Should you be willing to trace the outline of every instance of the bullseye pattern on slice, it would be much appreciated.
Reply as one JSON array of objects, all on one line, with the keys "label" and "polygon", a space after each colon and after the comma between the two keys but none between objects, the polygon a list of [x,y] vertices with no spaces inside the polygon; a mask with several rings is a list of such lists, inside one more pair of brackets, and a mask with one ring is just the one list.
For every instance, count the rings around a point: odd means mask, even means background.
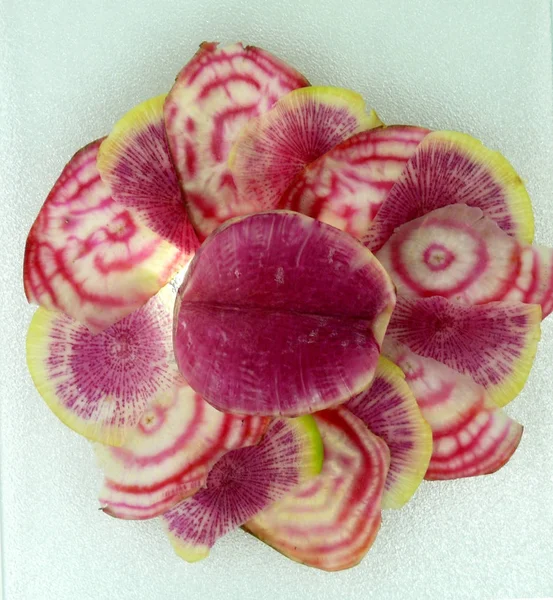
[{"label": "bullseye pattern on slice", "polygon": [[174,387],[172,396],[156,398],[149,405],[136,429],[131,433],[123,446],[117,448],[97,445],[95,450],[105,478],[99,498],[105,512],[115,517],[127,519],[147,519],[160,515],[185,498],[196,492],[205,485],[210,468],[228,451],[257,444],[269,423],[269,418],[230,415],[219,412],[207,403],[181,380]]},{"label": "bullseye pattern on slice", "polygon": [[397,227],[439,208],[453,204],[465,204],[479,208],[503,230],[522,242],[530,244],[533,238],[534,224],[531,202],[520,178],[507,160],[500,154],[485,147],[477,140],[468,135],[456,132],[440,131],[427,134],[407,164],[401,176],[382,205],[364,240],[365,245],[374,252],[378,251],[389,238]]},{"label": "bullseye pattern on slice", "polygon": [[154,232],[177,248],[181,254],[180,266],[184,265],[200,244],[188,217],[183,196],[172,160],[166,136],[163,115],[163,107],[166,96],[162,95],[146,101],[129,111],[114,127],[110,134],[101,144],[98,155],[98,169],[102,178],[110,187],[113,196],[117,203],[127,208],[131,215],[144,223]]},{"label": "bullseye pattern on slice", "polygon": [[508,461],[518,446],[523,432],[522,426],[510,418],[490,400],[484,388],[470,379],[431,359],[418,356],[406,349],[386,342],[385,352],[405,371],[407,382],[414,394],[425,418],[432,429],[433,439],[433,452],[425,479],[450,479],[488,474],[496,471]]},{"label": "bullseye pattern on slice", "polygon": [[38,308],[31,322],[27,337],[27,363],[35,386],[54,414],[69,427],[89,439],[111,445],[121,445],[140,420],[148,404],[154,399],[160,403],[164,397],[170,397],[178,372],[172,353],[170,332],[173,297],[165,288],[144,306],[99,334],[94,335],[86,327],[60,312]]},{"label": "bullseye pattern on slice", "polygon": [[27,299],[50,310],[61,310],[94,332],[102,331],[139,308],[161,288],[179,268],[180,252],[134,218],[130,212],[112,199],[108,186],[102,182],[95,163],[101,139],[81,149],[66,166],[44,203],[27,239],[24,263],[24,282]]},{"label": "bullseye pattern on slice", "polygon": [[291,92],[279,100],[271,110],[251,121],[242,129],[232,150],[229,162],[239,196],[245,198],[253,204],[267,209],[276,208],[281,196],[296,176],[309,164],[351,136],[359,132],[376,127],[382,124],[375,112],[366,113],[364,99],[358,94],[347,89],[328,87],[307,87]]},{"label": "bullseye pattern on slice", "polygon": [[186,561],[193,562],[205,558],[216,540],[238,527],[303,483],[319,474],[322,468],[323,456],[322,441],[313,417],[305,416],[294,419],[273,419],[261,442],[256,446],[231,451],[223,456],[210,471],[205,489],[185,500],[162,516],[170,540],[177,554]]},{"label": "bullseye pattern on slice", "polygon": [[521,243],[501,230],[495,222],[485,216],[480,209],[459,204],[441,208],[400,227],[376,255],[394,281],[401,295],[423,297],[437,295],[471,304],[481,304],[493,301],[508,300],[541,305],[543,318],[553,310],[553,250],[545,247],[535,247]]},{"label": "bullseye pattern on slice", "polygon": [[182,375],[202,397],[222,411],[243,414],[295,416],[338,405],[364,389],[371,381],[377,364],[380,346],[395,303],[395,292],[387,275],[371,253],[352,237],[330,226],[297,213],[278,211],[257,214],[233,221],[219,229],[201,247],[192,262],[180,290],[175,309],[175,353]]},{"label": "bullseye pattern on slice", "polygon": [[344,141],[310,164],[299,173],[282,195],[279,206],[305,214],[334,226],[360,239],[365,235],[377,212],[403,171],[405,165],[429,130],[423,128],[407,126],[391,126],[377,128],[361,132]]},{"label": "bullseye pattern on slice", "polygon": [[381,521],[381,500],[389,462],[389,450],[384,442],[369,431],[361,421],[347,410],[341,409],[318,412],[314,416],[322,438],[325,457],[322,471],[317,477],[303,484],[246,523],[245,528],[257,537],[288,557],[298,562],[329,571],[343,570],[357,565],[370,548],[378,532]]},{"label": "bullseye pattern on slice", "polygon": [[461,373],[468,375],[477,383],[483,386],[497,405],[503,406],[512,400],[521,390],[525,383],[531,368],[540,336],[541,311],[539,306],[512,302],[496,302],[484,305],[469,306],[449,301],[439,296],[422,299],[410,299],[399,296],[387,333],[391,340],[405,345],[416,354],[434,359]]},{"label": "bullseye pattern on slice", "polygon": [[164,112],[169,144],[187,201],[190,217],[201,240],[227,219],[259,210],[259,206],[237,194],[233,178],[227,164],[230,149],[243,126],[251,119],[270,109],[279,98],[292,90],[310,84],[300,73],[264,50],[251,46],[244,47],[240,42],[220,49],[215,43],[203,43],[193,59],[182,69],[167,99]]},{"label": "bullseye pattern on slice", "polygon": [[380,357],[374,380],[368,389],[348,401],[345,407],[360,419],[370,431],[385,441],[390,450],[391,458],[390,467],[387,475],[382,503],[382,508],[400,508],[412,497],[425,475],[432,452],[432,434],[429,426],[424,419],[402,371],[395,365],[384,357]]}]

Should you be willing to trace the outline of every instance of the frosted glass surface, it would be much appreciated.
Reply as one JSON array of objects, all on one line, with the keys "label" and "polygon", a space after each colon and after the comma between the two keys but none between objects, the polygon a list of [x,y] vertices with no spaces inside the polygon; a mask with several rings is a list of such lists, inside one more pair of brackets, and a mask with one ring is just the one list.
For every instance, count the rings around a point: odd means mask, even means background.
[{"label": "frosted glass surface", "polygon": [[410,505],[398,512],[386,512],[378,540],[359,568],[329,575],[295,564],[240,531],[218,543],[208,561],[190,566],[175,557],[157,522],[130,523],[113,520],[97,510],[98,475],[89,445],[59,423],[34,391],[25,367],[24,337],[33,310],[25,302],[20,279],[25,235],[52,183],[74,150],[109,131],[111,124],[135,103],[168,90],[177,71],[203,39],[238,40],[265,47],[297,66],[313,82],[357,88],[387,123],[415,123],[434,128],[466,130],[507,155],[524,178],[535,204],[538,242],[553,245],[553,122],[550,5],[548,0],[285,0],[257,3],[240,0],[169,1],[0,0],[0,243],[2,332],[1,357],[1,476],[4,586],[6,600],[114,600],[199,598],[203,600],[350,599],[466,599],[540,597],[553,595],[553,318],[546,322],[535,368],[523,393],[507,409],[526,426],[521,446],[508,466],[493,476],[453,482],[423,484]]}]

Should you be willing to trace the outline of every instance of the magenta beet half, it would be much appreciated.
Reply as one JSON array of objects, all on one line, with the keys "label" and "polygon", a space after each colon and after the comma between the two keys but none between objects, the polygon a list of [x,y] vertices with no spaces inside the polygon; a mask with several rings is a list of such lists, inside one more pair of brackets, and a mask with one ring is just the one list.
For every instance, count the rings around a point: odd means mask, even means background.
[{"label": "magenta beet half", "polygon": [[242,414],[295,416],[339,405],[367,387],[374,376],[383,337],[395,304],[395,291],[387,275],[373,255],[354,238],[332,227],[299,214],[285,211],[273,211],[231,221],[213,234],[198,251],[181,286],[175,308],[174,345],[177,361],[182,374],[194,390],[219,410]]}]

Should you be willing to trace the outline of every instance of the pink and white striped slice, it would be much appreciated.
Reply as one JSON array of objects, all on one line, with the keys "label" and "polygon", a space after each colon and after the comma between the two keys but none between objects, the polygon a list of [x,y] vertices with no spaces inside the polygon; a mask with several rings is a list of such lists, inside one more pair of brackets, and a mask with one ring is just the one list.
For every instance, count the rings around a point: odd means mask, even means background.
[{"label": "pink and white striped slice", "polygon": [[401,176],[382,205],[364,240],[365,245],[374,252],[379,250],[399,226],[439,208],[453,204],[465,204],[479,208],[503,230],[524,243],[531,243],[534,231],[534,220],[530,199],[519,176],[508,161],[499,153],[486,148],[480,141],[465,134],[449,131],[429,132],[408,162]]},{"label": "pink and white striped slice", "polygon": [[206,487],[165,513],[162,518],[169,538],[177,554],[186,561],[194,562],[205,558],[216,541],[225,534],[237,528],[297,487],[320,473],[323,460],[323,448],[321,438],[313,417],[305,416],[292,419],[274,419],[269,426],[261,442],[256,446],[235,450],[224,455],[214,466],[209,474]]},{"label": "pink and white striped slice", "polygon": [[245,524],[245,529],[291,559],[310,566],[329,571],[343,570],[357,565],[369,550],[379,530],[381,521],[381,501],[389,463],[389,450],[384,442],[369,431],[361,421],[345,408],[318,412],[314,416],[323,441],[325,460],[320,475],[298,487],[292,492],[254,517]]},{"label": "pink and white striped slice", "polygon": [[138,426],[120,448],[95,445],[96,454],[105,478],[99,497],[104,512],[112,516],[125,519],[147,519],[160,515],[185,498],[196,492],[206,484],[208,473],[212,466],[228,451],[257,444],[268,426],[269,419],[261,417],[237,416],[221,413],[209,405],[181,379],[174,388],[172,396],[155,398],[149,405]]},{"label": "pink and white striped slice", "polygon": [[480,209],[459,204],[441,208],[400,227],[376,255],[394,281],[401,295],[421,297],[436,295],[470,304],[483,304],[494,301],[516,301],[531,304],[540,304],[543,318],[553,311],[553,249],[523,244],[507,234],[493,221],[485,216]]},{"label": "pink and white striped slice", "polygon": [[68,163],[48,196],[27,238],[24,262],[24,282],[27,299],[48,309],[62,311],[94,332],[102,331],[136,310],[150,298],[175,274],[181,260],[180,251],[160,237],[139,221],[125,208],[114,201],[106,184],[102,182],[96,164],[101,139],[82,148]]},{"label": "pink and white striped slice", "polygon": [[257,211],[259,207],[238,195],[232,175],[227,165],[230,149],[243,126],[251,119],[270,109],[280,97],[294,89],[309,85],[308,81],[296,70],[262,49],[238,43],[219,49],[216,43],[203,43],[194,57],[181,71],[167,98],[164,111],[169,144],[186,198],[190,216],[201,241],[227,219]]},{"label": "pink and white striped slice", "polygon": [[360,239],[366,234],[370,225],[394,184],[400,177],[407,162],[429,130],[417,127],[395,125],[388,127],[380,127],[359,133],[346,140],[307,166],[294,180],[282,195],[279,207],[297,211],[332,225]]},{"label": "pink and white striped slice", "polygon": [[424,417],[432,428],[433,440],[433,452],[425,479],[452,479],[493,473],[506,464],[519,445],[523,429],[521,425],[507,416],[503,410],[494,405],[484,389],[469,378],[431,359],[418,356],[403,347],[386,343],[385,351],[405,372],[407,382],[414,394]]},{"label": "pink and white striped slice", "polygon": [[391,454],[391,460],[382,501],[382,508],[400,508],[410,500],[424,478],[432,452],[432,433],[422,414],[401,370],[392,362],[381,356],[377,368],[374,379],[369,388],[347,402],[344,406],[360,419],[370,431],[386,442]]},{"label": "pink and white striped slice", "polygon": [[399,296],[387,332],[387,338],[404,345],[417,354],[434,359],[461,373],[468,375],[477,383],[483,386],[497,405],[503,406],[512,400],[522,389],[530,372],[540,337],[541,310],[539,306],[512,302],[498,302],[473,306],[452,302],[438,296],[419,299]]}]

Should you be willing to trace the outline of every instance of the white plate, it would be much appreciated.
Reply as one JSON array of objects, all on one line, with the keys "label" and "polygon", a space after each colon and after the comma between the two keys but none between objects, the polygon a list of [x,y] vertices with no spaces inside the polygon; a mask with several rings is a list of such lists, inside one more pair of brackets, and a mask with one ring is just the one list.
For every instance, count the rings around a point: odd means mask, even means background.
[{"label": "white plate", "polygon": [[88,443],[59,424],[33,388],[25,367],[24,337],[33,310],[25,304],[21,282],[21,266],[26,233],[52,183],[71,154],[83,144],[108,132],[112,123],[135,103],[168,90],[176,73],[203,39],[237,40],[263,46],[299,67],[313,83],[341,85],[360,90],[387,123],[404,122],[469,132],[506,154],[525,179],[535,204],[538,242],[553,245],[553,115],[550,11],[549,0],[286,0],[258,3],[245,0],[111,1],[30,0],[0,3],[0,154],[2,317],[1,441],[3,556],[5,600],[115,600],[195,598],[203,600],[352,599],[477,599],[551,596],[553,590],[553,318],[546,323],[536,365],[524,392],[507,410],[526,426],[521,446],[508,466],[493,476],[447,483],[425,483],[405,510],[387,513],[375,547],[356,570],[331,575],[296,565],[240,531],[219,542],[208,561],[190,566],[176,558],[156,522],[128,523],[111,519],[97,510],[96,493],[99,479]]}]

